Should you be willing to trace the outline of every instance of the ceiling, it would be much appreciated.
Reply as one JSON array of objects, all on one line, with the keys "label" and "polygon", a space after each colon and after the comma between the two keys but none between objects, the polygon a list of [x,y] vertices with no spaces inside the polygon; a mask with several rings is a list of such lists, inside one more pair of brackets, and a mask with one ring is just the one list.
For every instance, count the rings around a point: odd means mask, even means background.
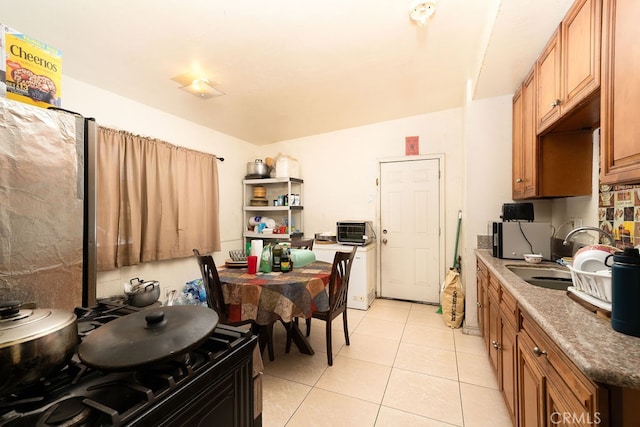
[{"label": "ceiling", "polygon": [[[468,79],[476,83],[472,91],[474,100],[513,93],[574,0],[437,0],[436,12],[422,29],[409,19],[410,0],[215,0],[111,0],[107,1],[61,0],[50,2],[23,0],[2,11],[0,22],[63,51],[63,74],[257,145],[259,145],[463,106]],[[191,72],[203,73],[225,95],[202,100],[184,91],[171,78]]]}]

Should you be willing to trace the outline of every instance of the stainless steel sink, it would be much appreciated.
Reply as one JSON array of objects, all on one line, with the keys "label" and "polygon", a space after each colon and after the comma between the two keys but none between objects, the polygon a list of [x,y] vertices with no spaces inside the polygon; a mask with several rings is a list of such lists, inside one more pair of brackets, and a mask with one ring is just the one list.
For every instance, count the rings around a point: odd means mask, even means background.
[{"label": "stainless steel sink", "polygon": [[507,265],[506,267],[525,281],[535,286],[551,289],[562,290],[567,290],[568,287],[572,285],[572,281],[570,272],[553,266],[537,266]]}]

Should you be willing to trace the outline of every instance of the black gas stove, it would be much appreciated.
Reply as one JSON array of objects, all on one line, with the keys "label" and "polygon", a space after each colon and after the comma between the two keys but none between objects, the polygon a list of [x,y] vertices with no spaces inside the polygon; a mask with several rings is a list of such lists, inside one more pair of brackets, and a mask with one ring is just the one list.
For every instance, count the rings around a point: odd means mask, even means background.
[{"label": "black gas stove", "polygon": [[[185,354],[170,360],[143,366],[133,371],[121,372],[105,372],[93,369],[83,364],[76,354],[64,368],[50,377],[0,397],[0,426],[165,426],[184,425],[254,426],[253,398],[252,354],[258,339],[250,331],[219,324],[210,337],[201,345]],[[112,320],[137,312],[139,308],[106,302],[91,308],[77,308],[75,312],[78,324],[79,343],[95,329]]]}]

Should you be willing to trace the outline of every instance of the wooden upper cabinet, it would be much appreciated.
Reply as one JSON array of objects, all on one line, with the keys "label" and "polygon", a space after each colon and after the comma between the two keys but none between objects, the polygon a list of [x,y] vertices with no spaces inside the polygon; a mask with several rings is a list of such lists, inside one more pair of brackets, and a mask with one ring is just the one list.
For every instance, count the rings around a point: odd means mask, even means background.
[{"label": "wooden upper cabinet", "polygon": [[536,115],[537,119],[537,134],[548,127],[560,117],[561,89],[561,50],[560,39],[561,29],[559,28],[554,34],[543,51],[536,63],[537,87],[537,111]]},{"label": "wooden upper cabinet", "polygon": [[[536,62],[536,70],[538,81],[537,94],[537,133],[541,134],[550,129],[563,118],[577,112],[581,104],[596,94],[600,86],[601,46],[602,0],[577,0],[571,8]],[[589,126],[591,121],[598,120],[596,111],[595,118],[590,105],[589,110],[578,117],[572,130],[582,125]]]},{"label": "wooden upper cabinet", "polygon": [[523,104],[522,108],[523,120],[522,128],[523,132],[523,146],[522,150],[523,158],[523,179],[524,177],[523,198],[529,198],[538,195],[538,170],[539,166],[538,143],[535,126],[536,85],[536,75],[533,69],[524,81],[522,90]]},{"label": "wooden upper cabinet", "polygon": [[523,144],[523,111],[522,86],[514,93],[513,102],[512,151],[512,197],[515,201],[524,197],[524,167]]},{"label": "wooden upper cabinet", "polygon": [[578,0],[571,9],[561,24],[562,76],[561,88],[562,92],[561,115],[573,108],[600,87],[601,67],[601,44],[602,0]]},{"label": "wooden upper cabinet", "polygon": [[537,193],[537,175],[538,163],[537,140],[535,129],[535,78],[536,74],[533,69],[524,81],[521,87],[513,97],[513,128],[512,153],[513,157],[512,182],[512,199],[517,200],[535,197]]},{"label": "wooden upper cabinet", "polygon": [[640,25],[637,20],[640,15],[640,0],[605,0],[603,10],[603,79],[601,93],[601,173],[600,180],[602,184],[629,183],[640,183],[640,103],[640,80],[635,73],[640,62],[640,50],[637,45],[640,35]]}]

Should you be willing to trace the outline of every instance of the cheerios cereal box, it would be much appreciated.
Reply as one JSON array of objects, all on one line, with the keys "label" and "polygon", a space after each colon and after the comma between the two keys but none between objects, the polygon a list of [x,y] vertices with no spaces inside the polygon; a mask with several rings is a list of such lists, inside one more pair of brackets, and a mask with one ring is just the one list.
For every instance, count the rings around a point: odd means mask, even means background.
[{"label": "cheerios cereal box", "polygon": [[10,99],[46,108],[52,105],[61,106],[62,57],[60,51],[44,43],[43,43],[0,23],[0,95]]}]

